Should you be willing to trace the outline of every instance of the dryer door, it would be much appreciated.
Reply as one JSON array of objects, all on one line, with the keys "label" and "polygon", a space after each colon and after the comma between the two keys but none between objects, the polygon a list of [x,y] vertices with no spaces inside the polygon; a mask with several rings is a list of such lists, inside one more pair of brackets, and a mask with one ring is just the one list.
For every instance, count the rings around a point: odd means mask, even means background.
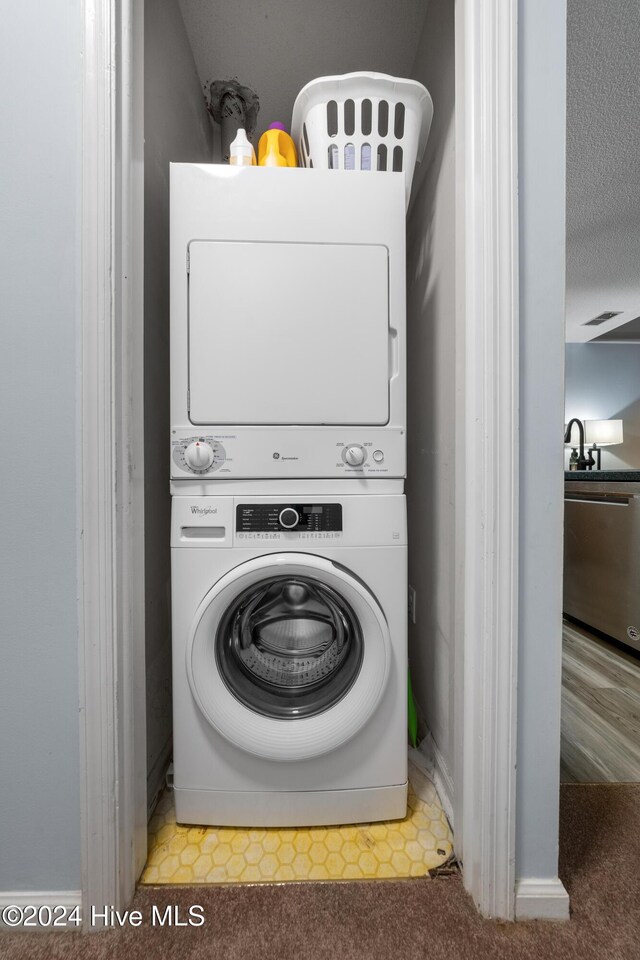
[{"label": "dryer door", "polygon": [[189,417],[193,424],[307,424],[380,425],[388,423],[391,337],[389,328],[388,249],[379,245],[198,241],[190,243],[189,304]]},{"label": "dryer door", "polygon": [[391,645],[387,622],[376,599],[354,574],[328,560],[304,554],[274,554],[248,561],[221,579],[204,598],[196,614],[187,646],[187,672],[192,693],[206,719],[223,737],[252,754],[275,760],[300,760],[330,752],[351,738],[367,721],[382,699],[390,671]]}]

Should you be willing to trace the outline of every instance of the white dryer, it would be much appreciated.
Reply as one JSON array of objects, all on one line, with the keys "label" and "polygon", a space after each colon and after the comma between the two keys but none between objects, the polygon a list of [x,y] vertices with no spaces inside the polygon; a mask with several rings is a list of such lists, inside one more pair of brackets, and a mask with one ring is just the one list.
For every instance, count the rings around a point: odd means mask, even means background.
[{"label": "white dryer", "polygon": [[299,497],[240,495],[172,498],[174,782],[178,822],[222,825],[283,826],[361,822],[404,817],[406,810],[407,778],[406,502],[403,495],[328,495],[322,486],[316,496],[305,487]]},{"label": "white dryer", "polygon": [[306,478],[389,479],[405,477],[406,386],[404,174],[255,167],[241,168],[215,164],[171,164],[171,478],[174,485],[190,481]]}]

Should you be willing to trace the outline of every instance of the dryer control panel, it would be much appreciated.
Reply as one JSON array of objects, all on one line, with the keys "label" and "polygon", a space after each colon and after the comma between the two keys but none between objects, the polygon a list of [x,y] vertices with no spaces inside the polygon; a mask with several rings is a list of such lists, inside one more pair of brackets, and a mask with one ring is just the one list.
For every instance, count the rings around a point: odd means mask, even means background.
[{"label": "dryer control panel", "polygon": [[252,504],[238,504],[236,508],[236,532],[242,533],[287,531],[312,532],[342,531],[342,505],[338,503],[256,503]]},{"label": "dryer control panel", "polygon": [[227,427],[208,427],[197,434],[191,424],[187,427],[174,427],[171,436],[171,476],[173,480],[200,478],[207,479],[236,479],[351,478],[384,479],[405,477],[406,467],[405,430],[390,426],[380,428],[354,427]]}]

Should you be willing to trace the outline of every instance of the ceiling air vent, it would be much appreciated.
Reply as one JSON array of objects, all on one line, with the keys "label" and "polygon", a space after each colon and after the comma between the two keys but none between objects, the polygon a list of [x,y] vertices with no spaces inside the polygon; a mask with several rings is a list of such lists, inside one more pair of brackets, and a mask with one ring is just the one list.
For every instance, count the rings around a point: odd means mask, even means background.
[{"label": "ceiling air vent", "polygon": [[606,311],[591,320],[584,323],[583,325],[599,325],[615,316],[619,315],[623,311]]}]

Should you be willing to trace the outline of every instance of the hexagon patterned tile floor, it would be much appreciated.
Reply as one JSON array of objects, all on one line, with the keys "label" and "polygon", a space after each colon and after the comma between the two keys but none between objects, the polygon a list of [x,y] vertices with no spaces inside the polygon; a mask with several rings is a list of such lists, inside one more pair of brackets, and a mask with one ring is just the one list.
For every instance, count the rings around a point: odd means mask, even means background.
[{"label": "hexagon patterned tile floor", "polygon": [[404,820],[360,825],[295,829],[245,829],[183,826],[176,823],[172,794],[168,790],[160,800],[149,826],[149,857],[140,882],[148,884],[184,884],[326,880],[342,880],[424,876],[430,870],[444,862],[452,854],[452,837],[446,817],[439,803],[435,789],[429,784],[430,792],[421,788],[419,798],[410,786],[407,816]]}]

